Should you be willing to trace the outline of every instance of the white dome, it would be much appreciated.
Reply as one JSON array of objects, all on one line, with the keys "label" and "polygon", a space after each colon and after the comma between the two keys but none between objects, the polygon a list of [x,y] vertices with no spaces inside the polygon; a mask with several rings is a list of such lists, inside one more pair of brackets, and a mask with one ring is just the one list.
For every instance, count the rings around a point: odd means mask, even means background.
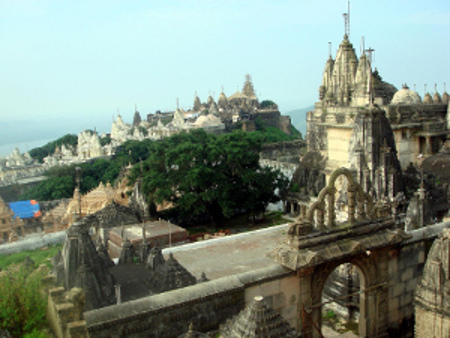
[{"label": "white dome", "polygon": [[422,101],[418,93],[412,90],[410,90],[408,86],[404,85],[402,89],[396,92],[391,102],[391,104],[417,104],[422,103]]}]

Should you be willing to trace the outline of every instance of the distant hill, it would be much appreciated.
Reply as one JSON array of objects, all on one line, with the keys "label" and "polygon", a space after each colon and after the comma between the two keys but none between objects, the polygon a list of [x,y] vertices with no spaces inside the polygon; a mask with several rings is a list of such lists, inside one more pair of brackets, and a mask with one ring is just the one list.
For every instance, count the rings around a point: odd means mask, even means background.
[{"label": "distant hill", "polygon": [[295,109],[282,114],[285,115],[289,115],[291,118],[291,122],[302,134],[304,137],[306,134],[306,113],[314,109],[314,105],[312,105],[307,107],[299,109]]}]

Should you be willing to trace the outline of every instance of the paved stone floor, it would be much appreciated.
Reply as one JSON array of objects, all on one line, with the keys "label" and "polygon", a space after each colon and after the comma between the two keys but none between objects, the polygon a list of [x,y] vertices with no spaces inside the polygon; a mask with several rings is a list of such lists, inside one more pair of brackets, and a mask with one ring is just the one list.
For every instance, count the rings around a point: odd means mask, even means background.
[{"label": "paved stone floor", "polygon": [[[278,264],[270,258],[266,254],[276,248],[284,239],[284,235],[287,230],[288,225],[286,224],[249,232],[172,247],[164,249],[163,254],[167,260],[170,252],[189,271],[198,279],[203,271],[210,280],[241,273]],[[117,265],[110,270],[116,281],[121,287],[122,302],[128,301],[150,295],[146,281],[148,274],[144,264],[131,264],[129,265]]]},{"label": "paved stone floor", "polygon": [[203,271],[206,275],[209,280],[233,275],[274,265],[278,265],[273,259],[267,256],[267,253],[277,248],[285,238],[288,224],[281,225],[225,237],[192,243],[164,249],[163,254],[167,258],[169,253],[173,253],[174,257],[187,269],[198,279]]}]

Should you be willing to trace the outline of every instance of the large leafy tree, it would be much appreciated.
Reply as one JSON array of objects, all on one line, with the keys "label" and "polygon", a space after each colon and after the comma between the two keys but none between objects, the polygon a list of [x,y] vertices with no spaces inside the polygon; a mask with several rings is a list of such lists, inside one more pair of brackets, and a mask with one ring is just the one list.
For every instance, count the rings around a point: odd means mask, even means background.
[{"label": "large leafy tree", "polygon": [[149,202],[162,203],[169,200],[179,207],[181,218],[187,218],[191,215],[208,214],[213,225],[220,223],[222,219],[230,217],[237,211],[244,210],[250,213],[262,212],[269,203],[278,201],[280,197],[274,191],[285,191],[288,183],[287,179],[278,171],[268,168],[262,168],[259,164],[259,156],[262,140],[258,135],[239,131],[219,136],[208,134],[203,129],[197,129],[187,133],[181,133],[165,139],[159,142],[154,142],[147,160],[133,169],[131,177],[132,183],[141,177],[144,193],[148,196]]}]

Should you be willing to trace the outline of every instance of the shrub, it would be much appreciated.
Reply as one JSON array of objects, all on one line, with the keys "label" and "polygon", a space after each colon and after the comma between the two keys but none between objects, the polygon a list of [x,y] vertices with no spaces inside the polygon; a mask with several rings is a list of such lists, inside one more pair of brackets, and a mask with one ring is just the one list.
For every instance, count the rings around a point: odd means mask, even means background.
[{"label": "shrub", "polygon": [[3,330],[7,330],[12,336],[23,336],[27,334],[30,336],[40,335],[39,331],[45,327],[46,323],[45,317],[46,311],[46,299],[41,291],[41,281],[47,272],[46,269],[38,269],[34,270],[31,266],[21,265],[13,265],[0,274],[0,326]]}]

